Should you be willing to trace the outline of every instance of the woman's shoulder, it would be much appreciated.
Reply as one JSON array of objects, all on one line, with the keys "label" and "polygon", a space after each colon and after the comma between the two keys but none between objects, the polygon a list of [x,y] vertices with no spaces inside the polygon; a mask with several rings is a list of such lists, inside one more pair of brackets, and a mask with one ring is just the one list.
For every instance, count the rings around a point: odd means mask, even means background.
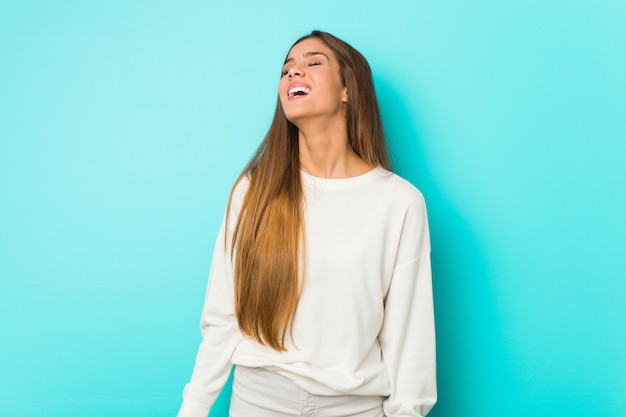
[{"label": "woman's shoulder", "polygon": [[242,200],[246,193],[250,185],[250,179],[248,174],[243,174],[236,180],[233,186],[232,191],[233,199],[237,198]]},{"label": "woman's shoulder", "polygon": [[406,201],[408,203],[421,205],[425,205],[424,197],[421,191],[409,181],[398,174],[380,167],[376,169],[376,173],[379,179],[379,183],[383,192],[388,193],[396,200]]},{"label": "woman's shoulder", "polygon": [[245,197],[250,185],[250,180],[248,175],[242,175],[234,183],[230,193],[228,205],[230,212],[231,216],[237,217],[241,210]]}]

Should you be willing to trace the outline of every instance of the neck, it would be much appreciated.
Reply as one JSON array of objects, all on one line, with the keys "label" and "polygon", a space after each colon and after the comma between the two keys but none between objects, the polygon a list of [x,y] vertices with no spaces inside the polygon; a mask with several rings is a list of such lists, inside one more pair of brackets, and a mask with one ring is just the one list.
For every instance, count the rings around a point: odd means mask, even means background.
[{"label": "neck", "polygon": [[370,171],[373,167],[356,155],[349,143],[347,132],[344,124],[337,126],[326,126],[319,124],[312,126],[299,126],[299,152],[301,168],[306,172],[316,177],[323,178],[347,178],[357,176]]}]

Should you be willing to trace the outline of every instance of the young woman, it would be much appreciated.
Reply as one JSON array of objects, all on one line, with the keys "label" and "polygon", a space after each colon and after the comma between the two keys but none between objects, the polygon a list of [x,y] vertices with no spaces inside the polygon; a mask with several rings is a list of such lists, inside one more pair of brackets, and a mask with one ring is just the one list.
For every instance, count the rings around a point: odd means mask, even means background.
[{"label": "young woman", "polygon": [[398,417],[425,416],[436,402],[434,322],[431,285],[430,246],[425,206],[421,193],[409,183],[391,172],[371,72],[366,59],[348,44],[327,33],[315,31],[297,41],[287,54],[278,88],[279,97],[272,125],[261,145],[234,186],[213,257],[206,300],[201,319],[202,340],[190,382],[185,388],[179,417],[206,417],[230,373],[232,364],[236,365],[230,411],[232,417],[322,416]]}]

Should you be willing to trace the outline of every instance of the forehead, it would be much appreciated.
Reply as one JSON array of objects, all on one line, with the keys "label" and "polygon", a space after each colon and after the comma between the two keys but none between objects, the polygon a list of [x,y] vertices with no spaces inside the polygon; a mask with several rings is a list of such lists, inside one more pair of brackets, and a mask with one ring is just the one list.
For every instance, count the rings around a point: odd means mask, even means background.
[{"label": "forehead", "polygon": [[331,59],[335,59],[334,54],[330,48],[323,42],[317,38],[308,38],[294,45],[289,52],[286,59],[293,58],[299,58],[304,56],[312,52],[321,52],[328,56],[330,60]]}]

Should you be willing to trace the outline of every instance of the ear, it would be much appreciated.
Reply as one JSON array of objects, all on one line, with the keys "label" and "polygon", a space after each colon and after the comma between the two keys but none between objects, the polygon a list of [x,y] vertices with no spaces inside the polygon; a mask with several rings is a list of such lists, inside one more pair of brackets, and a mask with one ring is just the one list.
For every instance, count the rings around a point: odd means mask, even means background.
[{"label": "ear", "polygon": [[347,87],[344,87],[342,94],[342,102],[344,103],[348,102],[348,91]]}]

